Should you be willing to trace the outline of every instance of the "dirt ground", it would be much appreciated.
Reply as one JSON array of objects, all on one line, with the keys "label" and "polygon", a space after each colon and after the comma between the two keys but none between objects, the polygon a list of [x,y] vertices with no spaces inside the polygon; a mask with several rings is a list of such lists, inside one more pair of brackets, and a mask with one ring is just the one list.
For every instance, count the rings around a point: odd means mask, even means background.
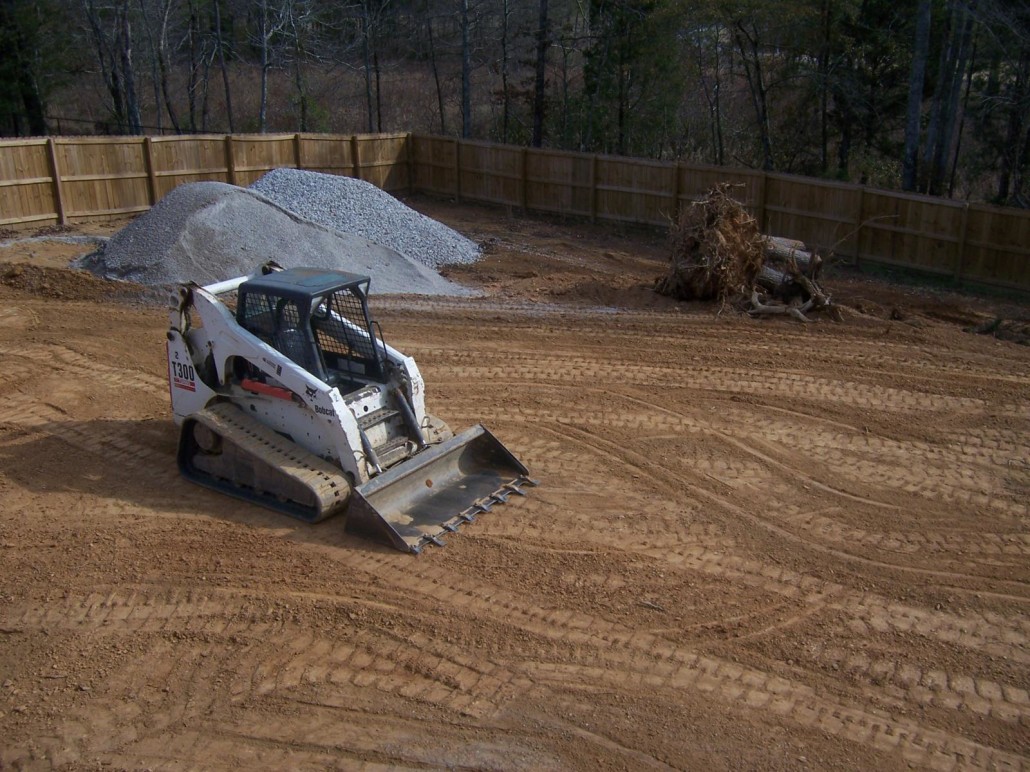
[{"label": "dirt ground", "polygon": [[[965,330],[998,317],[1028,319],[1028,306],[891,284],[832,269],[824,284],[847,307],[844,324],[751,319],[713,306],[678,304],[649,290],[664,269],[661,237],[418,200],[417,207],[486,244],[487,258],[448,275],[488,291],[481,299],[383,297],[376,307],[387,341],[415,357],[426,379],[429,407],[458,430],[482,421],[527,464],[541,485],[415,558],[345,534],[340,519],[308,526],[191,485],[176,473],[163,341],[167,312],[131,286],[109,284],[63,267],[89,245],[23,240],[0,251],[0,768],[276,769],[1026,769],[1030,762],[1030,347]],[[72,235],[112,232],[119,222],[73,228]]]}]

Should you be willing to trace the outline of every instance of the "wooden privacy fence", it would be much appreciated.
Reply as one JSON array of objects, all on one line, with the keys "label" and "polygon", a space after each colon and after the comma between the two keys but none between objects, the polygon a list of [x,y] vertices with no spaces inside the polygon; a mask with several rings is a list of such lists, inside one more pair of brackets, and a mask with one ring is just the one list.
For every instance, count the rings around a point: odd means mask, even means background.
[{"label": "wooden privacy fence", "polygon": [[854,261],[912,269],[960,281],[1030,292],[1030,212],[879,190],[868,187],[758,171],[534,149],[416,135],[411,138],[413,186],[415,190],[455,196],[461,200],[487,202],[602,221],[667,226],[687,206],[717,184],[727,182],[741,186],[733,194],[754,214],[765,233],[798,239]]},{"label": "wooden privacy fence", "polygon": [[63,224],[77,219],[134,213],[146,210],[176,186],[186,182],[216,181],[247,186],[272,168],[290,167],[362,178],[388,191],[410,189],[406,134],[338,136],[295,134],[291,135],[202,135],[147,137],[60,137],[25,140],[0,140],[0,225],[38,222]]},{"label": "wooden privacy fence", "polygon": [[685,207],[717,183],[739,184],[735,195],[759,221],[764,232],[799,239],[855,261],[912,269],[966,282],[1030,292],[1030,212],[885,191],[867,187],[757,171],[519,147],[412,134],[364,135],[290,135],[267,135],[71,138],[0,140],[0,225],[31,223],[65,223],[78,219],[144,211],[181,183],[211,180],[247,185],[272,168],[291,167],[361,178],[391,192],[423,192],[596,221],[665,226]]}]

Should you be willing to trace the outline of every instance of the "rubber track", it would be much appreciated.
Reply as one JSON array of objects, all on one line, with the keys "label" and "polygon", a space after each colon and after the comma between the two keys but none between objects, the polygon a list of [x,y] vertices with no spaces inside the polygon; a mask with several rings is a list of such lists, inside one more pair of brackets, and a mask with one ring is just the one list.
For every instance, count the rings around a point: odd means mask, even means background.
[{"label": "rubber track", "polygon": [[[275,469],[281,474],[301,484],[311,491],[320,503],[319,511],[331,514],[344,508],[349,498],[350,485],[338,468],[301,448],[293,442],[245,414],[231,403],[221,403],[210,407],[190,417],[211,429],[225,442],[230,443]],[[234,485],[213,480],[208,485],[232,493]],[[267,496],[262,499],[266,506],[276,508],[277,500],[273,497]]]}]

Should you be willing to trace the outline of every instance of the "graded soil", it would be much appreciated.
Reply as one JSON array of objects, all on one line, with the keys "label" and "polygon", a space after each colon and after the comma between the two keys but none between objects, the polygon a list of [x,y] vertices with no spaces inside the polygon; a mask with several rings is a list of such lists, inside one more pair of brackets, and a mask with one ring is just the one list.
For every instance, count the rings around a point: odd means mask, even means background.
[{"label": "graded soil", "polygon": [[1000,317],[1026,321],[1026,305],[887,283],[831,267],[824,284],[845,307],[844,323],[754,319],[715,305],[677,303],[650,290],[666,269],[662,237],[417,199],[413,206],[485,245],[481,262],[446,269],[448,278],[487,293],[479,297],[383,296],[372,306],[389,344],[415,357],[427,382],[427,406],[457,430],[482,421],[526,464],[540,484],[415,557],[348,535],[339,519],[309,526],[191,485],[176,473],[163,341],[167,312],[139,286],[102,281],[64,267],[87,248],[33,241],[0,251],[0,769],[226,769],[1026,769],[1030,753],[1030,346],[968,331]]}]

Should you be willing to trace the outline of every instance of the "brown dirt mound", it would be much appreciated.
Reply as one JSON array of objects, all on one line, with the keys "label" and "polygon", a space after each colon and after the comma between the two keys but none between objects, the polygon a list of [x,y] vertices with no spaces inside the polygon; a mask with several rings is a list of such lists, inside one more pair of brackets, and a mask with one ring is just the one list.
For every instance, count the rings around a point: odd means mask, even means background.
[{"label": "brown dirt mound", "polygon": [[19,263],[0,266],[0,285],[38,296],[67,300],[110,301],[137,301],[158,299],[146,287],[130,282],[104,280],[85,272],[67,269],[43,267]]}]

